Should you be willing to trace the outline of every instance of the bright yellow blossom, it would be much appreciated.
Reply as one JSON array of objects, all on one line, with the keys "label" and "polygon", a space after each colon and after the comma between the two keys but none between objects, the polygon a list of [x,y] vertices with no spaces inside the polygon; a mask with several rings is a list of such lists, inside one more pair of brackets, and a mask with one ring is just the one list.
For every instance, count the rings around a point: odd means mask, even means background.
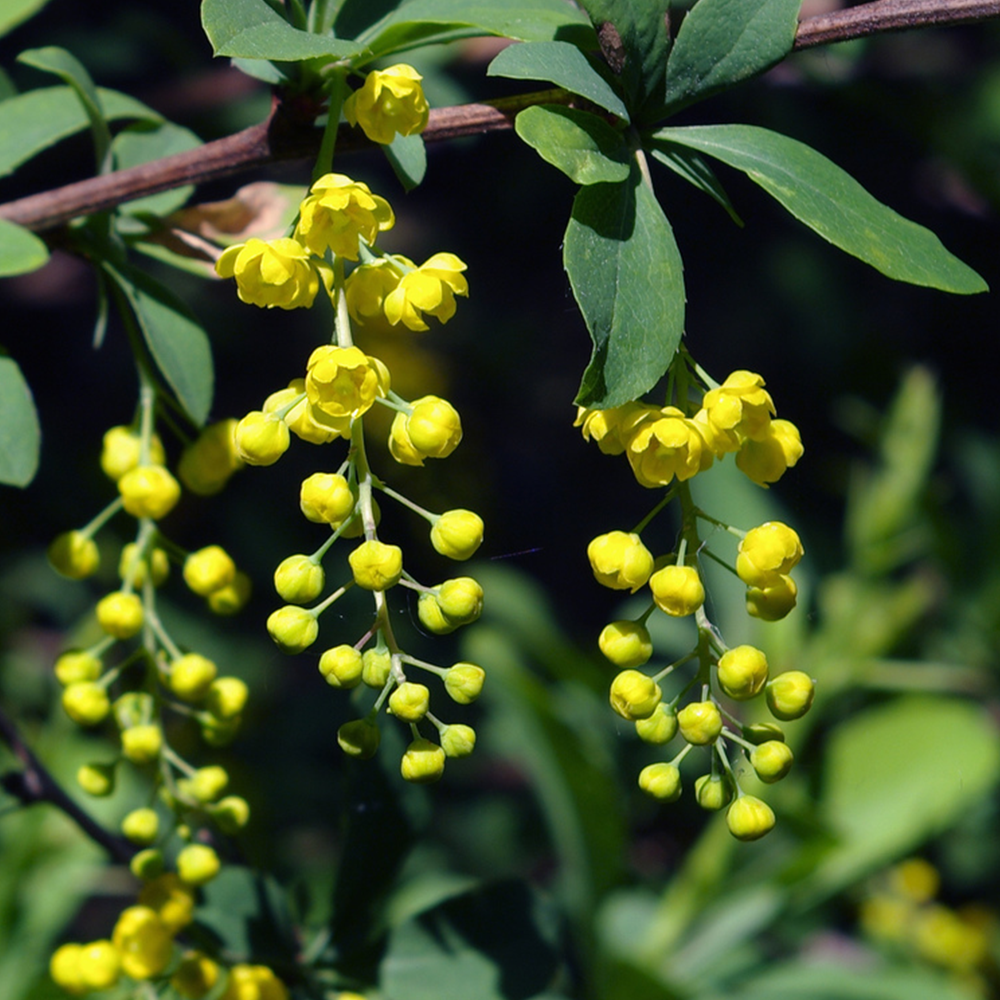
[{"label": "bright yellow blossom", "polygon": [[356,418],[366,412],[378,397],[386,397],[390,387],[389,371],[378,359],[367,356],[357,347],[339,347],[328,345],[315,349],[308,360],[305,384],[308,401],[322,412],[336,418]]},{"label": "bright yellow blossom", "polygon": [[381,144],[390,144],[397,134],[408,135],[422,132],[428,123],[429,108],[420,83],[422,76],[412,67],[405,64],[397,64],[386,69],[369,72],[362,88],[350,95],[345,101],[343,107],[344,118],[353,126],[359,125],[371,141]]},{"label": "bright yellow blossom", "polygon": [[396,219],[387,200],[372,194],[366,184],[354,181],[345,175],[331,173],[325,175],[315,182],[300,208],[300,220],[295,231],[295,237],[315,254],[322,256],[329,249],[337,256],[352,260],[358,260],[360,239],[373,246],[379,232],[392,228]]},{"label": "bright yellow blossom", "polygon": [[437,253],[418,267],[406,258],[396,255],[395,260],[403,264],[405,272],[394,289],[386,294],[383,305],[386,318],[391,325],[395,326],[401,323],[410,330],[423,331],[429,329],[421,314],[426,313],[434,316],[442,323],[447,322],[456,312],[455,295],[468,296],[468,283],[462,273],[468,266],[452,253]]},{"label": "bright yellow blossom", "polygon": [[216,263],[216,272],[223,278],[235,277],[239,299],[245,303],[268,308],[278,307],[287,310],[311,306],[319,289],[319,275],[307,249],[297,240],[285,237],[270,241],[254,238],[227,248]]}]

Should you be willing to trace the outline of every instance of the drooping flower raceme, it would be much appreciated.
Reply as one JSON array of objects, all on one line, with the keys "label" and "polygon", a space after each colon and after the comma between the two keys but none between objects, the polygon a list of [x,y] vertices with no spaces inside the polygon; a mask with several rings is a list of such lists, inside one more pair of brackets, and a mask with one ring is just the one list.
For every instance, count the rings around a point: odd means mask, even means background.
[{"label": "drooping flower raceme", "polygon": [[370,408],[377,397],[386,397],[390,387],[390,375],[384,364],[377,359],[366,355],[357,347],[339,347],[328,345],[313,350],[308,362],[304,388],[309,402],[324,413],[336,418],[360,416]]},{"label": "drooping flower raceme", "polygon": [[284,237],[270,242],[251,237],[248,241],[230,247],[223,252],[215,266],[216,272],[223,278],[236,277],[238,297],[245,303],[268,308],[277,307],[288,310],[301,307],[310,308],[319,289],[319,276],[306,247],[294,239]]},{"label": "drooping flower raceme", "polygon": [[315,254],[322,256],[328,249],[338,256],[353,260],[358,260],[360,238],[370,245],[375,242],[378,233],[392,228],[395,221],[394,213],[386,200],[372,193],[366,184],[354,181],[345,175],[330,173],[318,179],[300,206],[300,219],[295,231],[295,238]]},{"label": "drooping flower raceme", "polygon": [[412,67],[405,64],[397,64],[386,69],[369,72],[362,88],[350,95],[345,101],[343,107],[344,116],[352,126],[360,126],[371,141],[381,144],[390,144],[398,133],[404,136],[422,132],[428,123],[429,108],[420,83],[423,77]]}]

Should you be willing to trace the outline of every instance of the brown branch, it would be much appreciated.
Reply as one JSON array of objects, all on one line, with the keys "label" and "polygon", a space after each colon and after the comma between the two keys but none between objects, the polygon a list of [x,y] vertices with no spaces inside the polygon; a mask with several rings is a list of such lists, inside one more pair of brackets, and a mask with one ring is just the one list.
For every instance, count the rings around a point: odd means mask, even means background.
[{"label": "brown branch", "polygon": [[0,739],[7,744],[22,766],[20,771],[9,772],[2,776],[3,788],[26,805],[46,802],[58,808],[77,823],[92,840],[107,851],[111,858],[126,865],[135,852],[135,848],[123,838],[113,835],[99,824],[70,797],[39,760],[21,737],[12,720],[0,708]]},{"label": "brown branch", "polygon": [[[198,184],[271,163],[315,156],[319,148],[320,131],[311,125],[317,108],[290,107],[277,99],[267,120],[232,136],[207,143],[196,149],[139,166],[79,182],[0,205],[0,217],[40,232],[59,227],[74,218],[106,210],[128,201],[187,184]],[[1000,17],[1000,0],[879,0],[801,21],[794,46],[796,50],[892,31],[934,25],[966,23]],[[564,91],[553,90],[494,101],[433,110],[423,137],[426,142],[444,141],[458,137],[511,128],[517,112],[536,103],[568,103],[573,99]],[[337,150],[344,152],[369,146],[354,130],[344,129]]]}]

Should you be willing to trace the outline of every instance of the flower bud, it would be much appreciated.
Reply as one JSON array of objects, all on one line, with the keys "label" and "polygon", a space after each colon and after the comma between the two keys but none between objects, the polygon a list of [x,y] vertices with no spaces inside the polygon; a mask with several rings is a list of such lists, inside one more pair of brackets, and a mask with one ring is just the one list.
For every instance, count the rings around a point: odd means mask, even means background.
[{"label": "flower bud", "polygon": [[362,680],[363,666],[363,656],[359,651],[350,645],[342,644],[327,650],[321,655],[319,663],[319,671],[331,686],[337,688],[351,689],[359,685]]},{"label": "flower bud", "polygon": [[362,680],[365,685],[380,691],[388,681],[391,670],[391,655],[387,649],[374,648],[365,651],[362,656]]},{"label": "flower bud", "polygon": [[258,411],[251,411],[239,421],[234,434],[236,449],[241,459],[249,465],[260,466],[268,466],[275,463],[288,449],[290,442],[289,430],[283,421],[273,415]]},{"label": "flower bud", "polygon": [[209,811],[212,817],[222,832],[229,835],[234,835],[244,828],[250,820],[250,808],[245,799],[239,796],[226,796],[218,801]]},{"label": "flower bud", "polygon": [[77,724],[88,727],[97,725],[106,718],[110,710],[110,701],[104,688],[96,682],[73,682],[65,688],[62,695],[62,705],[68,717]]},{"label": "flower bud", "polygon": [[178,874],[170,872],[156,877],[143,886],[138,901],[141,906],[152,911],[168,933],[172,935],[191,923],[194,914],[195,894],[191,886],[182,881]]},{"label": "flower bud", "polygon": [[649,579],[649,583],[656,606],[670,616],[681,617],[693,614],[704,604],[705,592],[696,568],[688,565],[667,565],[653,573]]},{"label": "flower bud", "polygon": [[648,631],[644,625],[634,621],[616,621],[605,626],[598,639],[598,644],[601,651],[610,662],[621,668],[638,667],[646,663],[652,655],[653,645]]},{"label": "flower bud", "polygon": [[102,663],[100,659],[88,651],[76,650],[70,650],[60,655],[56,661],[54,668],[55,676],[63,686],[82,681],[96,681],[102,674]]},{"label": "flower bud", "polygon": [[355,583],[363,589],[373,591],[383,591],[395,585],[399,580],[402,573],[402,551],[399,546],[383,543],[376,539],[370,539],[361,543],[348,557]]},{"label": "flower bud", "polygon": [[316,473],[303,480],[300,489],[300,507],[305,517],[312,522],[339,525],[353,512],[357,498],[345,477],[338,474]]},{"label": "flower bud", "polygon": [[121,958],[118,951],[109,940],[99,940],[81,946],[78,963],[80,979],[85,992],[105,990],[115,985],[119,977],[121,966]]},{"label": "flower bud", "polygon": [[425,716],[429,708],[429,690],[422,684],[410,682],[404,682],[399,684],[389,697],[389,711],[398,718],[407,722],[417,722]]},{"label": "flower bud", "polygon": [[239,730],[241,722],[241,716],[236,716],[230,719],[220,719],[210,714],[198,717],[202,738],[207,745],[216,748],[228,746],[235,738]]},{"label": "flower bud", "polygon": [[154,586],[161,586],[168,578],[170,569],[167,554],[161,548],[154,548],[146,558],[141,558],[137,544],[133,542],[125,545],[122,550],[119,561],[118,575],[124,583],[130,583],[133,589],[143,589],[148,575]]},{"label": "flower bud", "polygon": [[787,468],[794,466],[804,452],[797,426],[788,421],[779,419],[771,421],[765,433],[756,438],[749,438],[744,441],[736,457],[736,466],[749,478],[758,485],[765,487],[781,478]]},{"label": "flower bud", "polygon": [[301,605],[310,603],[319,597],[325,585],[325,573],[322,566],[307,555],[296,554],[287,557],[279,564],[274,573],[274,585],[279,596],[288,603]]},{"label": "flower bud", "polygon": [[[116,482],[126,473],[139,465],[141,451],[141,435],[129,427],[117,426],[110,429],[104,434],[100,462],[102,469],[108,477]],[[158,436],[154,434],[150,438],[149,459],[153,465],[165,465],[166,458],[162,443]]]},{"label": "flower bud", "polygon": [[154,842],[159,832],[159,818],[155,810],[148,808],[140,808],[132,811],[125,816],[121,824],[121,830],[124,836],[133,843],[142,846],[147,846]]},{"label": "flower bud", "polygon": [[217,675],[217,668],[214,662],[201,654],[188,653],[175,660],[170,667],[169,686],[173,693],[186,702],[198,702],[204,699]]},{"label": "flower bud", "polygon": [[610,703],[615,712],[627,720],[632,721],[649,718],[653,713],[661,700],[662,694],[660,688],[651,678],[634,669],[628,669],[619,673],[612,682],[610,692]]},{"label": "flower bud", "polygon": [[88,991],[88,987],[83,980],[80,967],[80,960],[83,948],[79,943],[69,943],[61,946],[53,953],[49,965],[49,973],[55,983],[65,991],[74,995],[81,995]]},{"label": "flower bud", "polygon": [[403,778],[410,782],[422,784],[435,782],[441,778],[445,765],[446,755],[442,747],[424,738],[417,738],[410,743],[401,760],[401,773]]},{"label": "flower bud", "polygon": [[767,804],[754,796],[742,795],[729,806],[726,817],[727,825],[732,835],[742,841],[751,841],[761,838],[771,831],[775,824],[775,815]]},{"label": "flower bud", "polygon": [[163,733],[159,726],[151,724],[133,726],[125,729],[121,733],[122,752],[124,756],[133,763],[140,765],[149,764],[158,759],[163,745]]},{"label": "flower bud", "polygon": [[184,563],[183,576],[186,584],[196,594],[205,598],[215,591],[233,582],[236,572],[236,567],[231,557],[219,545],[210,545],[188,555]]},{"label": "flower bud", "polygon": [[695,783],[695,796],[698,803],[702,808],[711,811],[717,811],[725,807],[731,802],[734,793],[732,783],[728,778],[718,774],[707,774],[698,778]]},{"label": "flower bud", "polygon": [[453,724],[444,727],[440,732],[441,746],[446,756],[450,758],[460,758],[470,755],[473,751],[476,740],[476,732],[470,727],[463,724]]},{"label": "flower bud", "polygon": [[742,735],[745,740],[755,745],[759,745],[770,740],[784,741],[785,737],[781,728],[774,723],[763,722],[744,725],[742,729]]},{"label": "flower bud", "polygon": [[433,524],[430,534],[431,542],[435,550],[442,555],[457,561],[464,561],[472,557],[482,543],[484,531],[483,521],[478,515],[471,511],[463,509],[454,509],[443,513]]},{"label": "flower bud", "polygon": [[178,874],[183,881],[192,886],[198,886],[203,885],[215,878],[221,867],[221,863],[216,852],[210,846],[199,844],[190,844],[182,849],[179,853],[176,861]]},{"label": "flower bud", "polygon": [[238,569],[232,582],[226,586],[212,592],[207,599],[207,605],[213,613],[222,616],[234,615],[241,610],[249,600],[252,588],[251,580],[247,574]]},{"label": "flower bud", "polygon": [[117,591],[108,594],[99,601],[95,609],[98,622],[102,630],[109,635],[122,640],[130,638],[139,632],[143,626],[144,616],[142,601],[136,594]]},{"label": "flower bud", "polygon": [[711,701],[689,703],[678,712],[678,724],[681,735],[689,743],[696,745],[706,745],[714,742],[721,733],[723,722],[718,706]]},{"label": "flower bud", "polygon": [[642,741],[654,745],[662,745],[668,743],[676,735],[678,727],[677,714],[673,707],[661,701],[647,718],[635,720],[635,726],[637,734]]},{"label": "flower bud", "polygon": [[271,613],[267,620],[266,627],[271,637],[283,652],[291,654],[300,653],[313,644],[318,636],[319,626],[314,614],[302,608],[291,605],[287,605]]},{"label": "flower bud", "polygon": [[174,508],[180,497],[181,492],[179,483],[163,465],[154,464],[135,467],[121,477],[117,484],[126,512],[137,518],[145,517],[158,520],[165,516]]},{"label": "flower bud", "polygon": [[768,679],[768,666],[765,654],[761,650],[749,645],[740,645],[729,650],[723,654],[718,663],[718,679],[723,691],[731,698],[742,701],[753,697],[760,693]]},{"label": "flower bud", "polygon": [[247,686],[240,678],[224,676],[218,678],[212,682],[209,688],[206,700],[206,708],[211,714],[219,719],[226,720],[234,719],[243,711],[249,694]]},{"label": "flower bud", "polygon": [[782,673],[773,678],[766,686],[766,697],[768,706],[772,714],[781,721],[795,720],[803,716],[810,709],[815,693],[815,683],[808,675],[801,671],[794,670]]},{"label": "flower bud", "polygon": [[203,496],[215,495],[222,490],[233,473],[244,465],[238,453],[235,440],[236,419],[228,418],[206,427],[195,441],[185,448],[178,464],[178,474],[183,484],[193,493]]},{"label": "flower bud", "polygon": [[457,663],[447,670],[444,677],[445,688],[449,696],[458,704],[469,704],[478,698],[482,690],[485,679],[485,671],[479,666],[468,663]]},{"label": "flower bud", "polygon": [[147,848],[134,854],[129,863],[130,870],[135,877],[145,881],[156,878],[164,872],[164,859],[162,851],[152,848]]},{"label": "flower bud", "polygon": [[229,775],[223,767],[216,765],[210,765],[196,770],[192,776],[188,779],[186,787],[193,797],[201,803],[210,803],[215,801],[225,789],[229,780]]},{"label": "flower bud", "polygon": [[449,402],[436,396],[429,395],[413,401],[410,414],[398,413],[393,422],[390,434],[390,450],[394,458],[403,464],[422,465],[425,458],[445,458],[453,452],[462,439],[462,429],[459,414]]},{"label": "flower bud", "polygon": [[[200,951],[188,951],[183,954],[171,978],[171,984],[178,993],[189,1000],[199,1000],[212,990],[220,976],[220,969],[217,963]],[[260,993],[260,1000],[265,1000],[264,996]]]},{"label": "flower bud", "polygon": [[736,568],[738,576],[749,587],[763,588],[772,585],[779,576],[787,575],[802,558],[804,551],[799,537],[795,531],[781,522],[767,522],[747,532],[739,544]]},{"label": "flower bud", "polygon": [[459,577],[447,580],[438,587],[437,601],[442,611],[448,619],[460,625],[468,624],[478,619],[482,612],[484,596],[482,586],[472,577]]},{"label": "flower bud", "polygon": [[616,530],[596,537],[588,545],[587,553],[595,578],[599,584],[612,589],[628,589],[634,593],[647,582],[654,567],[653,557],[641,541],[639,535]]},{"label": "flower bud", "polygon": [[443,635],[451,633],[459,627],[459,623],[454,623],[449,617],[445,615],[440,605],[437,594],[430,592],[424,592],[419,595],[417,612],[419,621],[428,632],[437,635]]},{"label": "flower bud", "polygon": [[746,608],[748,614],[763,621],[777,621],[783,619],[795,608],[797,601],[797,587],[790,576],[779,576],[774,583],[762,588],[749,587],[746,594]]},{"label": "flower bud", "polygon": [[750,762],[760,780],[766,783],[774,783],[785,777],[791,769],[794,759],[792,751],[784,742],[777,740],[770,740],[756,746],[750,755]]},{"label": "flower bud", "polygon": [[80,580],[90,576],[98,569],[100,560],[98,549],[93,539],[77,530],[72,530],[58,535],[48,547],[47,554],[50,565],[61,575],[73,580]]},{"label": "flower bud", "polygon": [[675,801],[680,797],[682,790],[680,771],[673,763],[654,763],[643,768],[639,775],[638,780],[639,787],[647,794],[662,801],[671,802]]},{"label": "flower bud", "polygon": [[82,765],[78,768],[76,775],[77,783],[85,793],[94,797],[105,797],[111,795],[115,789],[115,764],[90,763]]},{"label": "flower bud", "polygon": [[132,691],[124,693],[115,700],[113,706],[116,725],[123,730],[132,727],[146,724],[153,718],[155,707],[153,696],[147,692]]},{"label": "flower bud", "polygon": [[367,759],[373,756],[378,748],[380,740],[380,732],[376,724],[366,719],[362,719],[345,723],[338,728],[337,741],[342,750],[350,756],[360,759]]}]

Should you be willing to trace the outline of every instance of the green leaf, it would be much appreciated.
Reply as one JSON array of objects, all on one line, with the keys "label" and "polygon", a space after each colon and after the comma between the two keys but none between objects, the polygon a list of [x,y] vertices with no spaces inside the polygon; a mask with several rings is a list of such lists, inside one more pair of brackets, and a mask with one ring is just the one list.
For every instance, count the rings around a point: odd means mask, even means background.
[{"label": "green leaf", "polygon": [[352,58],[363,52],[364,48],[350,41],[336,39],[329,35],[319,35],[295,28],[264,0],[203,0],[201,9],[202,25],[216,55],[280,61],[297,61],[319,57]]},{"label": "green leaf", "polygon": [[558,39],[587,47],[595,47],[594,34],[586,16],[562,0],[409,0],[358,37],[358,42],[366,44],[373,57],[434,41],[447,40],[451,37],[468,37],[478,35],[496,35],[522,41],[550,41]]},{"label": "green leaf", "polygon": [[855,714],[827,737],[821,812],[838,843],[809,878],[810,891],[833,892],[913,849],[928,838],[946,829],[995,785],[1000,777],[1000,741],[995,725],[979,704],[954,699],[907,697]]},{"label": "green leaf", "polygon": [[380,988],[386,1000],[523,1000],[537,996],[551,981],[556,970],[556,924],[551,913],[545,911],[524,884],[509,881],[489,885],[452,898],[395,928],[390,934],[380,972]]},{"label": "green leaf", "polygon": [[43,266],[49,260],[49,252],[45,243],[30,230],[4,219],[0,219],[0,276],[10,276],[29,273]]},{"label": "green leaf", "polygon": [[36,410],[30,389],[17,363],[10,357],[0,356],[0,483],[22,487],[27,486],[33,479],[38,467],[41,438],[41,434]]},{"label": "green leaf", "polygon": [[736,212],[724,189],[715,174],[704,159],[694,151],[674,146],[666,150],[652,149],[652,157],[719,203],[735,223],[742,227],[743,221]]},{"label": "green leaf", "polygon": [[564,241],[564,263],[576,298],[593,340],[594,350],[576,398],[577,405],[608,408],[640,397],[663,376],[677,349],[683,332],[685,298],[681,258],[669,222],[635,167],[631,178],[623,183],[592,185],[581,189],[576,198]]},{"label": "green leaf", "polygon": [[700,0],[684,18],[667,62],[665,104],[672,111],[761,73],[783,59],[793,48],[801,0]]},{"label": "green leaf", "polygon": [[425,177],[427,163],[425,146],[421,135],[416,134],[408,136],[397,135],[391,144],[382,147],[389,162],[405,190],[410,191],[419,185]]},{"label": "green leaf", "polygon": [[506,47],[493,60],[487,68],[487,75],[519,79],[548,81],[572,93],[582,96],[627,122],[629,118],[627,108],[612,88],[576,46],[560,41],[515,44]]},{"label": "green leaf", "polygon": [[748,177],[777,199],[789,212],[835,246],[859,258],[893,279],[961,294],[971,294],[988,290],[984,279],[948,251],[931,231],[901,216],[869,194],[851,176],[809,146],[766,129],[741,124],[660,129],[653,137],[656,142],[674,143],[704,152],[746,173]]},{"label": "green leaf", "polygon": [[541,157],[581,185],[624,181],[630,174],[628,152],[622,135],[594,114],[557,105],[538,105],[524,109],[515,119],[515,129],[520,138],[537,151]]},{"label": "green leaf", "polygon": [[[112,145],[116,169],[121,170],[157,160],[167,156],[199,147],[203,142],[190,130],[169,122],[152,123],[142,122],[125,129],[116,136]],[[181,187],[135,200],[122,205],[122,211],[133,215],[142,213],[164,216],[184,204],[194,189],[191,185]]]},{"label": "green leaf", "polygon": [[50,0],[4,0],[0,12],[0,37],[6,34],[19,24],[27,20],[33,16],[47,4]]},{"label": "green leaf", "polygon": [[[31,91],[0,102],[0,177],[12,173],[17,167],[48,147],[88,126],[89,120],[80,100],[71,88],[66,86],[55,86]],[[162,116],[127,95],[102,88],[96,89],[106,120],[129,118],[159,122],[163,120]]]},{"label": "green leaf", "polygon": [[211,408],[214,386],[214,375],[210,343],[204,331],[182,301],[167,288],[139,270],[120,271],[108,268],[109,272],[123,290],[131,305],[151,355],[183,408],[198,427],[203,425]]}]

